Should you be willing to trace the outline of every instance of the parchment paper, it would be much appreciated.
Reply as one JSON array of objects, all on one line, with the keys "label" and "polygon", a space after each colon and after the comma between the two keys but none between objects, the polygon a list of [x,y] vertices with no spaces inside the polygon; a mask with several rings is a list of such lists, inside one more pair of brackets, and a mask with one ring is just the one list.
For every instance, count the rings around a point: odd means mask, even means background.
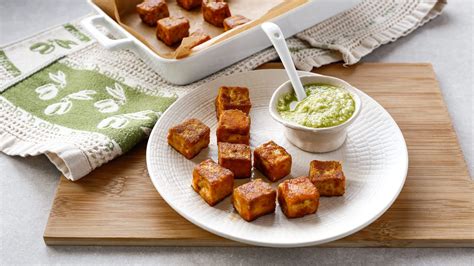
[{"label": "parchment paper", "polygon": [[[243,31],[260,24],[265,21],[282,14],[308,1],[309,0],[261,0],[257,1],[253,0],[228,0],[228,2],[232,15],[240,14],[252,20],[251,22],[241,27],[225,32],[222,28],[216,27],[204,21],[200,7],[191,11],[185,10],[177,5],[176,1],[168,0],[167,3],[171,16],[183,16],[190,20],[191,27],[190,32],[200,29],[211,36],[211,40],[196,47],[189,51],[190,54],[197,52],[225,39],[229,38]],[[170,47],[166,45],[156,38],[156,29],[143,23],[136,12],[136,5],[144,0],[94,0],[94,3],[97,5],[129,32],[160,56],[166,58],[176,58],[175,52],[178,46]],[[184,57],[182,53],[179,57]]]}]

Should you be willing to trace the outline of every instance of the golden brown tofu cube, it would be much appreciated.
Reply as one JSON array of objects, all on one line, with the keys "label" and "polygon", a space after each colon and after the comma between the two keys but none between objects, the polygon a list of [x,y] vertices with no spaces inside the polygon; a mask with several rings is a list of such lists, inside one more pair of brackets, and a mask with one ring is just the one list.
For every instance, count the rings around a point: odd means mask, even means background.
[{"label": "golden brown tofu cube", "polygon": [[158,20],[156,34],[158,39],[162,40],[166,45],[171,46],[174,44],[181,42],[181,40],[189,35],[190,24],[188,19],[181,17],[169,17]]},{"label": "golden brown tofu cube", "polygon": [[168,7],[165,1],[163,0],[146,0],[136,6],[136,10],[140,17],[143,22],[148,25],[153,26],[157,25],[157,21],[161,19],[169,16],[169,12]]},{"label": "golden brown tofu cube", "polygon": [[213,206],[219,202],[232,193],[233,187],[234,177],[233,173],[229,170],[220,166],[211,159],[207,159],[196,166],[193,171],[193,177],[192,186],[195,191],[211,206]]},{"label": "golden brown tofu cube", "polygon": [[231,13],[229,7],[227,3],[221,0],[204,0],[202,3],[202,11],[204,19],[204,20],[213,25],[219,27],[223,27],[223,22],[226,18],[231,16]]},{"label": "golden brown tofu cube", "polygon": [[216,110],[216,114],[218,119],[224,110],[237,109],[242,111],[248,115],[250,111],[251,105],[248,88],[242,87],[230,87],[224,86],[219,88],[218,95],[215,101]]},{"label": "golden brown tofu cube", "polygon": [[200,6],[201,6],[202,0],[177,0],[178,5],[179,5],[183,8],[187,10],[191,10]]},{"label": "golden brown tofu cube", "polygon": [[193,39],[192,48],[201,44],[211,39],[211,36],[205,33],[201,30],[197,30],[192,33],[191,33],[190,37],[194,38]]},{"label": "golden brown tofu cube", "polygon": [[169,129],[167,138],[170,145],[179,152],[187,158],[190,159],[197,155],[200,151],[208,146],[210,141],[210,128],[197,119],[189,119]]},{"label": "golden brown tofu cube", "polygon": [[251,170],[252,166],[251,155],[251,150],[249,145],[243,144],[237,144],[222,142],[218,142],[218,162],[221,166],[230,170],[234,173],[234,178],[247,178],[251,177]]},{"label": "golden brown tofu cube", "polygon": [[282,147],[278,145],[272,141],[270,141],[257,147],[254,151],[254,167],[263,173],[270,181],[274,182],[286,176],[291,172],[292,160],[292,156]]},{"label": "golden brown tofu cube", "polygon": [[317,189],[311,182],[307,177],[303,176],[297,178],[286,180],[278,185],[278,201],[281,208],[284,214],[289,218],[295,218],[302,217],[306,215],[315,213],[318,209],[320,196]]},{"label": "golden brown tofu cube", "polygon": [[250,19],[247,18],[241,15],[236,15],[226,18],[223,22],[225,32],[226,31],[230,30],[246,23],[250,22]]},{"label": "golden brown tofu cube", "polygon": [[311,181],[317,188],[321,196],[342,196],[345,192],[345,177],[343,172],[341,163],[337,161],[319,161],[315,160],[310,162],[310,166],[309,177]]},{"label": "golden brown tofu cube", "polygon": [[219,120],[217,130],[216,129],[217,142],[239,143],[249,145],[250,139],[250,118],[243,112],[239,110],[226,110],[222,112]]},{"label": "golden brown tofu cube", "polygon": [[276,207],[276,191],[269,184],[265,182],[260,179],[257,179],[242,185],[234,189],[232,200],[233,205],[235,209],[245,221],[252,221],[261,216],[274,212]]},{"label": "golden brown tofu cube", "polygon": [[192,53],[191,49],[211,39],[210,35],[206,34],[201,30],[197,30],[192,33],[191,33],[189,37],[183,38],[183,39],[179,47],[176,49],[175,54],[176,59],[178,59],[183,58],[187,56]]}]

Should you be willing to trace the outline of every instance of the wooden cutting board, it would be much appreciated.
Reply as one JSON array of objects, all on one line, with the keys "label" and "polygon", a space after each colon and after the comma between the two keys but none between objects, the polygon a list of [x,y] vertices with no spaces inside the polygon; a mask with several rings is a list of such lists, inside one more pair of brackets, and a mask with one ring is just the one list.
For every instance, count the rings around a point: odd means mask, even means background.
[{"label": "wooden cutting board", "polygon": [[[317,69],[315,72],[345,79],[375,99],[387,109],[401,128],[407,143],[410,163],[407,180],[401,194],[391,208],[379,219],[364,229],[343,239],[330,243],[325,246],[385,246],[402,247],[411,246],[474,246],[474,188],[436,80],[435,74],[430,64],[372,64],[366,63],[346,68],[336,64]],[[187,221],[170,208],[155,190],[147,174],[145,159],[145,142],[127,154],[103,166],[77,182],[71,182],[61,177],[44,235],[45,242],[49,245],[135,245],[230,246],[242,244],[221,238],[205,231]],[[280,63],[271,63],[262,68],[282,68]]]}]

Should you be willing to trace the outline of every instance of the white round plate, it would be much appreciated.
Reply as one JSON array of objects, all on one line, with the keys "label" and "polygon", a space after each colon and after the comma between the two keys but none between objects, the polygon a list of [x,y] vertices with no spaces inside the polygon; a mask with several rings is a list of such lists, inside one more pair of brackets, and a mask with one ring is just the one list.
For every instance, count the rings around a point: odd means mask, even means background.
[{"label": "white round plate", "polygon": [[[291,144],[284,137],[281,126],[271,118],[268,109],[268,104],[274,90],[288,79],[284,70],[259,70],[221,77],[202,86],[176,101],[157,122],[149,138],[146,157],[149,174],[154,185],[165,201],[177,212],[191,222],[204,229],[223,237],[249,244],[276,247],[296,247],[320,244],[338,239],[358,231],[371,223],[386,211],[397,197],[405,181],[408,165],[407,148],[402,134],[396,123],[381,105],[362,92],[358,91],[362,101],[362,110],[356,121],[349,127],[347,140],[341,148],[333,152],[321,154],[315,154],[302,151]],[[343,162],[343,168],[346,178],[346,193],[343,197],[321,198],[318,213],[295,219],[286,219],[278,205],[275,214],[263,216],[252,222],[245,222],[233,209],[229,197],[212,208],[191,188],[192,172],[195,165],[208,158],[217,161],[217,149],[215,133],[217,123],[214,102],[219,86],[243,86],[249,88],[252,105],[251,112],[251,144],[252,148],[271,140],[286,148],[293,158],[292,172],[289,178],[308,174],[310,160],[338,160]],[[190,117],[197,118],[211,128],[211,144],[192,160],[188,160],[167,144],[167,132],[170,127]],[[259,171],[255,170],[252,178],[264,177]],[[235,186],[250,181],[236,179]]]}]

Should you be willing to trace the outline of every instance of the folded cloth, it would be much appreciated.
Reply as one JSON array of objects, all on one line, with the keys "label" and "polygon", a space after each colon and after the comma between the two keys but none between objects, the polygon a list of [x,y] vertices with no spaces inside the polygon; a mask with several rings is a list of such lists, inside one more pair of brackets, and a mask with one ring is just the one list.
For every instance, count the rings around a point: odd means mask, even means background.
[{"label": "folded cloth", "polygon": [[[271,48],[262,51],[234,65],[200,81],[186,86],[179,86],[168,83],[131,52],[126,50],[112,52],[104,49],[88,36],[75,21],[40,33],[28,39],[0,48],[0,150],[8,155],[29,156],[45,154],[67,178],[74,181],[86,175],[94,169],[126,152],[146,137],[161,114],[177,99],[202,84],[223,75],[251,70],[266,62],[277,59],[277,53]],[[326,64],[342,60],[349,65],[355,63],[379,46],[404,36],[441,13],[446,1],[416,0],[384,1],[367,0],[362,2],[354,8],[320,23],[287,40],[296,65],[299,69],[306,70]]]}]

